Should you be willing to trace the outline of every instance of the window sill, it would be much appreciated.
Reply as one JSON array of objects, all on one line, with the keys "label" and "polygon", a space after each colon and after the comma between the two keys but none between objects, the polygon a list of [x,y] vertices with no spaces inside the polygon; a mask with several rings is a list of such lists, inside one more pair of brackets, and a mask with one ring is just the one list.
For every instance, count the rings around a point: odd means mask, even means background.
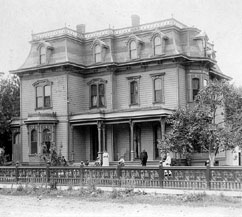
[{"label": "window sill", "polygon": [[35,108],[35,110],[52,110],[54,108],[52,107],[45,107],[41,108]]},{"label": "window sill", "polygon": [[137,107],[141,105],[138,103],[134,104],[129,104],[129,107]]},{"label": "window sill", "polygon": [[159,101],[161,102],[153,102],[153,105],[160,104],[165,104],[165,102],[163,101]]}]

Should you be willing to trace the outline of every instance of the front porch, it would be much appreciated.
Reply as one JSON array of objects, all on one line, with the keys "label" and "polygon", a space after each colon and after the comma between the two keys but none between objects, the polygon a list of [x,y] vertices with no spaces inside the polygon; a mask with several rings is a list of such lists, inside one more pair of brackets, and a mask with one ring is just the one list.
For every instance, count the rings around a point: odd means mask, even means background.
[{"label": "front porch", "polygon": [[70,160],[76,163],[83,161],[87,161],[91,162],[95,161],[97,157],[102,157],[103,152],[107,151],[109,155],[109,162],[117,162],[122,157],[127,163],[129,162],[133,165],[140,164],[140,153],[144,148],[148,154],[148,163],[154,161],[153,165],[159,165],[160,155],[158,144],[158,140],[163,139],[166,131],[165,120],[165,116],[158,116],[160,117],[132,119],[112,120],[96,120],[85,122],[71,123],[71,128],[70,132],[71,141],[69,147],[69,160]]}]

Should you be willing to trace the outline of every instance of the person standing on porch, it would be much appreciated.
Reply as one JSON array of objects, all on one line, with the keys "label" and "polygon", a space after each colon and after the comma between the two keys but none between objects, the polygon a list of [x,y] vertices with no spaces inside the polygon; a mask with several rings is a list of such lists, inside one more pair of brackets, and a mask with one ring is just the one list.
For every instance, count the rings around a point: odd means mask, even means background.
[{"label": "person standing on porch", "polygon": [[107,151],[104,151],[103,156],[103,166],[109,166],[109,155]]},{"label": "person standing on porch", "polygon": [[145,149],[141,152],[140,157],[142,166],[146,166],[147,161],[148,157],[148,155]]}]

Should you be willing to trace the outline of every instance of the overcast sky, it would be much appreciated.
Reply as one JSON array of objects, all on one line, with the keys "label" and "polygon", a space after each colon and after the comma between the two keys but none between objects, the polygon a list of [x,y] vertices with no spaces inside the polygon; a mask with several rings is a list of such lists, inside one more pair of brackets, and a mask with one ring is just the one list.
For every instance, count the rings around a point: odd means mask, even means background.
[{"label": "overcast sky", "polygon": [[116,28],[126,27],[131,25],[131,14],[138,14],[141,19],[141,24],[166,19],[173,17],[189,26],[194,26],[206,32],[211,42],[214,41],[218,64],[223,72],[233,78],[233,82],[237,85],[242,85],[242,1],[240,0],[0,0],[0,72],[6,72],[18,68],[22,65],[28,54],[30,49],[31,32],[36,33],[61,28],[65,26],[75,29],[77,24],[86,24],[86,32],[104,29],[110,26]]}]

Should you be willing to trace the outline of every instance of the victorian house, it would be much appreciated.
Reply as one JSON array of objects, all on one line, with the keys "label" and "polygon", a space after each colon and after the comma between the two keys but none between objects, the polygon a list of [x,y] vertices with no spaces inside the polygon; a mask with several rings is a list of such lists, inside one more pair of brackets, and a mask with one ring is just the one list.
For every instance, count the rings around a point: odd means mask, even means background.
[{"label": "victorian house", "polygon": [[106,150],[109,154],[110,161],[118,161],[121,156],[127,161],[134,161],[139,158],[140,153],[144,148],[148,153],[148,161],[154,161],[159,159],[160,155],[157,141],[163,138],[168,128],[165,123],[166,117],[179,107],[192,103],[198,91],[214,78],[229,78],[220,71],[215,58],[215,51],[206,34],[197,28],[187,26],[173,18],[141,25],[139,16],[133,14],[131,27],[116,29],[108,29],[92,32],[85,32],[85,25],[79,24],[75,31],[66,27],[59,29],[32,35],[30,52],[23,65],[18,69],[11,72],[20,76],[21,84],[21,114],[19,120],[12,120],[13,138],[13,160],[18,160],[24,163],[38,163],[37,154],[42,152],[43,144],[49,149],[52,144],[70,161],[77,162],[88,160],[93,161]]}]

